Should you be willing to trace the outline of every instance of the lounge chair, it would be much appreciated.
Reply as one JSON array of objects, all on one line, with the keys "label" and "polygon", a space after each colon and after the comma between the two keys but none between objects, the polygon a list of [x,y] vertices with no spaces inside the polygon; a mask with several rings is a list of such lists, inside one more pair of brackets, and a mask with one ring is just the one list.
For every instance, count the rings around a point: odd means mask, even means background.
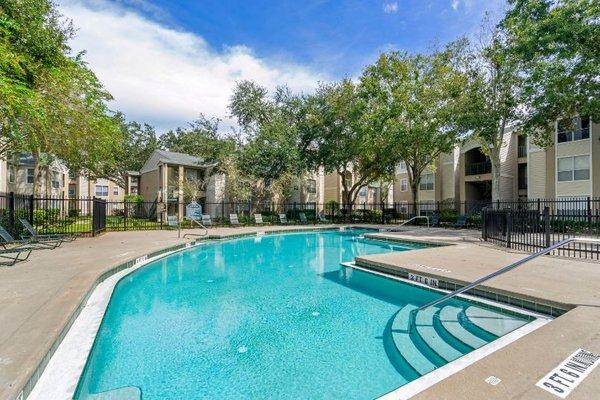
[{"label": "lounge chair", "polygon": [[[0,265],[11,266],[18,262],[24,261],[28,259],[31,253],[35,249],[32,247],[18,247],[14,248],[4,249],[0,250],[0,259],[8,261],[0,261]],[[25,256],[21,258],[21,254],[25,254]]]},{"label": "lounge chair", "polygon": [[202,214],[201,221],[203,226],[204,225],[206,227],[211,226],[213,225],[210,214]]},{"label": "lounge chair", "polygon": [[235,225],[241,225],[239,221],[237,213],[231,213],[229,217],[230,221],[230,223],[232,226]]},{"label": "lounge chair", "polygon": [[41,240],[52,239],[58,239],[62,238],[64,242],[69,241],[73,241],[80,235],[76,234],[39,234],[35,228],[30,224],[28,220],[21,218],[19,220],[23,226],[28,232],[30,237],[36,240],[41,239]]},{"label": "lounge chair", "polygon": [[258,224],[264,224],[263,218],[262,214],[258,213],[255,213],[254,215],[255,223]]},{"label": "lounge chair", "polygon": [[307,218],[305,214],[305,213],[300,212],[302,213],[299,213],[299,218],[302,224],[307,224],[308,222]]},{"label": "lounge chair", "polygon": [[17,246],[10,249],[15,249],[20,248],[24,249],[29,247],[35,249],[54,249],[60,246],[63,242],[63,238],[46,238],[42,236],[39,238],[15,239],[5,228],[0,225],[0,238],[2,238],[3,242],[0,242],[0,244],[4,249],[8,249],[7,245],[8,246],[12,245]]},{"label": "lounge chair", "polygon": [[281,224],[288,224],[288,222],[286,214],[279,214],[279,219]]},{"label": "lounge chair", "polygon": [[440,222],[440,216],[437,212],[436,214],[434,214],[429,218],[429,222],[430,226],[435,226],[435,227],[439,226]]},{"label": "lounge chair", "polygon": [[330,222],[325,216],[323,213],[320,213],[318,217],[320,222],[325,223],[330,223]]},{"label": "lounge chair", "polygon": [[461,215],[459,216],[458,216],[456,221],[454,225],[452,226],[455,228],[463,228],[466,226],[467,222],[467,216],[465,215]]}]

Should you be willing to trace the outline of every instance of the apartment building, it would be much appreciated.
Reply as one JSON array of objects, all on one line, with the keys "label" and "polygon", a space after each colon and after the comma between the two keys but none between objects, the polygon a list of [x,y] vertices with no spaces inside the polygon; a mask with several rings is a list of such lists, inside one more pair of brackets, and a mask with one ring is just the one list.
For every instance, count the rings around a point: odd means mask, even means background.
[{"label": "apartment building", "polygon": [[[382,202],[385,204],[390,204],[394,201],[393,193],[394,189],[392,184],[377,182],[372,182],[360,189],[354,205],[357,206],[363,205],[368,206],[378,205]],[[336,172],[325,174],[323,180],[323,197],[324,203],[335,202],[341,204],[343,203],[343,179],[347,179],[347,187],[351,187],[358,180],[358,174],[348,171],[345,177],[341,176]]]},{"label": "apartment building", "polygon": [[[512,201],[520,199],[591,197],[600,196],[600,126],[586,118],[578,118],[574,121],[556,122],[553,143],[547,148],[538,147],[530,138],[523,135],[516,129],[507,129],[504,137],[501,151],[500,186],[500,201]],[[454,148],[452,152],[440,155],[429,169],[423,173],[419,187],[419,200],[422,209],[429,209],[437,202],[464,204],[463,211],[469,213],[469,207],[492,201],[492,186],[491,161],[481,150],[481,145],[472,139]],[[401,163],[397,168],[394,186],[394,202],[401,206],[414,202],[405,164]]]},{"label": "apartment building", "polygon": [[[34,190],[34,159],[32,155],[27,153],[21,153],[9,157],[6,164],[7,171],[6,186],[6,191],[29,195],[33,194]],[[68,197],[67,183],[69,170],[60,160],[55,159],[50,162],[47,168],[45,168],[40,177],[40,185],[43,196],[54,197]]]},{"label": "apartment building", "polygon": [[323,204],[325,201],[325,178],[324,169],[321,167],[314,171],[308,173],[307,176],[300,178],[293,184],[292,193],[287,201],[293,203],[297,203],[308,204],[306,203]]},{"label": "apartment building", "polygon": [[527,163],[527,198],[549,198],[596,197],[600,197],[600,124],[594,123],[588,118],[577,118],[573,121],[560,121],[555,124],[555,133],[552,145],[545,149],[528,140]]}]

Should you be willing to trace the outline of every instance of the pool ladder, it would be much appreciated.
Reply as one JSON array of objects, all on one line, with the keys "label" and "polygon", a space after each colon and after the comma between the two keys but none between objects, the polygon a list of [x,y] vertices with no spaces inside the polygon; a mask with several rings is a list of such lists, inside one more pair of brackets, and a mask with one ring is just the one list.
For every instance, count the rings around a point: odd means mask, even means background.
[{"label": "pool ladder", "polygon": [[418,215],[413,217],[394,228],[390,228],[390,229],[386,231],[391,232],[396,232],[401,231],[401,228],[409,223],[418,219],[424,219],[427,221],[427,225],[428,229],[430,227],[429,218],[428,216],[422,216]]},{"label": "pool ladder", "polygon": [[413,332],[415,317],[418,312],[441,303],[458,295],[472,289],[477,286],[487,281],[512,270],[518,267],[543,255],[545,255],[566,245],[572,243],[580,243],[600,245],[600,239],[588,238],[569,238],[558,242],[533,254],[527,256],[520,260],[519,260],[483,277],[478,279],[470,284],[462,287],[439,298],[423,305],[411,311],[409,318],[409,332]]}]

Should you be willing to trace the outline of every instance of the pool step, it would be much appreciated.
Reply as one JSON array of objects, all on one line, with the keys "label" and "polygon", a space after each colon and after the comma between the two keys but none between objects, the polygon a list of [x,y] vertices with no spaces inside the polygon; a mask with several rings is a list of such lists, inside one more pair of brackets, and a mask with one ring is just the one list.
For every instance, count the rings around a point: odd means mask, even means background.
[{"label": "pool step", "polygon": [[463,354],[443,339],[438,333],[434,327],[434,318],[437,318],[437,313],[440,309],[435,307],[431,307],[429,308],[417,313],[415,321],[416,330],[420,336],[430,348],[447,362],[452,361],[463,355]]},{"label": "pool step", "polygon": [[471,323],[483,330],[498,337],[506,334],[526,324],[529,321],[518,317],[501,313],[496,311],[477,307],[468,307],[465,311],[466,316]]},{"label": "pool step", "polygon": [[481,347],[487,343],[486,341],[473,333],[460,322],[460,315],[462,311],[462,308],[449,305],[442,308],[439,315],[440,317],[441,325],[450,335],[464,343],[473,349]]},{"label": "pool step", "polygon": [[447,363],[457,359],[473,350],[481,347],[493,340],[527,323],[527,320],[477,306],[466,304],[462,306],[452,303],[441,307],[430,307],[424,310],[418,311],[418,306],[410,304],[401,308],[392,319],[389,331],[391,337],[390,341],[397,352],[394,358],[398,356],[407,365],[406,370],[421,376]]}]

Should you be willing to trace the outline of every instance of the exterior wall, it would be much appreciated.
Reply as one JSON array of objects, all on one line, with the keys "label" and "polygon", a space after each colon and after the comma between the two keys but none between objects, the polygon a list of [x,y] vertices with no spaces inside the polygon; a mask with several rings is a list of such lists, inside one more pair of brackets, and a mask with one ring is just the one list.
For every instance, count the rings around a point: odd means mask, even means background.
[{"label": "exterior wall", "polygon": [[325,175],[324,180],[324,202],[327,203],[333,201],[340,203],[341,201],[341,185],[340,178],[338,174],[334,172],[335,173],[330,173]]},{"label": "exterior wall", "polygon": [[547,153],[544,149],[536,145],[528,138],[528,169],[527,173],[528,187],[527,197],[531,199],[548,197],[548,183],[546,177]]},{"label": "exterior wall", "polygon": [[8,186],[7,161],[4,159],[0,158],[0,192],[7,192],[8,190]]},{"label": "exterior wall", "polygon": [[159,170],[154,170],[142,174],[140,178],[140,185],[139,187],[140,193],[145,201],[153,201],[155,200],[161,187],[159,183]]},{"label": "exterior wall", "polygon": [[[42,196],[48,195],[52,197],[68,197],[68,170],[57,165],[50,167],[49,177],[44,174],[43,173],[40,180],[41,184]],[[7,191],[22,194],[29,195],[33,194],[34,188],[33,183],[28,183],[27,178],[28,170],[33,168],[32,166],[24,165],[14,165],[8,164],[8,169],[13,169],[14,173],[14,182],[7,182]],[[52,181],[53,174],[55,174],[58,187],[53,187],[52,182],[47,182],[48,177]]]},{"label": "exterior wall", "polygon": [[[593,131],[590,138],[586,139],[563,143],[556,143],[555,146],[556,155],[555,159],[556,161],[555,168],[557,171],[558,165],[558,159],[562,157],[585,155],[592,156],[591,149],[592,151],[591,143],[593,139]],[[591,196],[592,192],[592,182],[593,176],[590,176],[590,180],[581,181],[563,182],[556,181],[556,196]],[[592,161],[590,158],[590,175],[591,175],[593,170],[592,165]]]},{"label": "exterior wall", "polygon": [[591,172],[592,186],[592,196],[596,197],[600,197],[600,123],[593,123],[591,136],[592,148]]},{"label": "exterior wall", "polygon": [[[91,195],[110,202],[119,202],[124,200],[125,190],[116,183],[111,180],[102,178],[103,179],[91,180],[90,185]],[[108,186],[108,195],[106,196],[100,195],[96,189],[96,186]]]}]

